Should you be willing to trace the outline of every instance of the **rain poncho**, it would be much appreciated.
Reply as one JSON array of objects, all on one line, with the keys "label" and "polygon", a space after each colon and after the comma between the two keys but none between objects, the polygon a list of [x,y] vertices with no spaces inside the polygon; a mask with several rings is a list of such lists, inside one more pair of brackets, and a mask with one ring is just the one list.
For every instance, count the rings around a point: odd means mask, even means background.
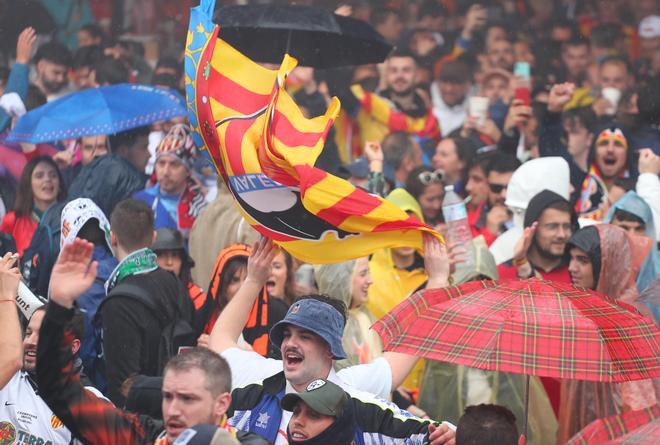
[{"label": "rain poncho", "polygon": [[[645,260],[653,248],[653,241],[645,237],[634,236],[613,225],[605,224],[585,228],[575,233],[569,242],[569,247],[577,247],[584,251],[591,259],[594,271],[595,290],[614,299],[631,304],[636,301],[638,294],[636,279]],[[593,420],[621,413],[623,411],[643,409],[658,403],[658,379],[615,384],[588,381],[564,380],[562,384],[559,423],[560,427],[559,443],[564,443]]]},{"label": "rain poncho", "polygon": [[[483,403],[490,403],[505,406],[513,412],[516,417],[518,432],[523,430],[525,376],[521,374],[487,371],[443,362],[427,360],[421,385],[418,405],[432,418],[446,420],[456,424],[467,406]],[[528,444],[555,445],[557,425],[551,406],[541,381],[533,375],[530,379],[529,414],[528,421]],[[484,277],[497,280],[498,276],[494,258],[490,253],[483,238],[479,237],[473,240],[471,248],[475,254],[475,266],[470,270],[458,269],[453,277],[456,284],[460,284]]]},{"label": "rain poncho", "polygon": [[347,319],[342,340],[342,345],[348,358],[335,362],[336,370],[349,366],[368,363],[382,354],[382,341],[376,332],[370,329],[371,325],[375,322],[375,318],[367,308],[363,306],[351,309],[351,284],[356,262],[350,261],[340,263],[315,266],[315,276],[318,287],[320,293],[343,301],[348,308]]},{"label": "rain poncho", "polygon": [[[368,293],[369,298],[367,307],[377,320],[392,309],[405,298],[422,287],[428,278],[421,259],[410,268],[402,269],[395,267],[392,257],[391,249],[384,249],[373,254],[369,264],[373,283],[370,287]],[[404,190],[399,188],[392,191],[386,199],[405,211],[414,214],[419,220],[423,221],[421,209],[414,197]],[[402,386],[411,389],[419,386],[419,381],[423,368],[420,361]]]},{"label": "rain poncho", "polygon": [[[657,241],[653,214],[651,209],[645,201],[634,191],[629,191],[612,206],[609,211],[604,220],[605,223],[611,223],[617,210],[622,210],[632,214],[640,218],[644,222],[646,231],[646,236],[654,241]],[[646,289],[655,278],[660,275],[660,251],[655,247],[643,264],[637,279],[637,287],[639,291]]]},{"label": "rain poncho", "polygon": [[646,232],[645,230],[646,236],[656,241],[654,218],[651,209],[645,201],[634,191],[628,191],[611,207],[603,221],[603,223],[611,223],[617,210],[622,210],[635,215],[644,221]]}]

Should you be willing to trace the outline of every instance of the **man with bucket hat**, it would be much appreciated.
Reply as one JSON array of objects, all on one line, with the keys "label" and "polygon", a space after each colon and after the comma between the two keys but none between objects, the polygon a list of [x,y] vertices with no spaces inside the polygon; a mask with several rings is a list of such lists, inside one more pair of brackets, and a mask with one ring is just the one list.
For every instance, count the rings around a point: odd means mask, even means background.
[{"label": "man with bucket hat", "polygon": [[[364,405],[362,415],[356,415],[356,430],[368,441],[394,441],[405,438],[412,444],[429,442],[435,445],[454,443],[454,430],[448,425],[435,426],[412,415],[383,400],[390,392],[393,384],[398,386],[417,361],[413,357],[389,354],[368,364],[351,367],[334,372],[333,361],[345,357],[341,342],[345,320],[345,307],[342,302],[323,295],[309,295],[302,297],[291,306],[284,319],[272,327],[270,335],[271,342],[281,350],[283,360],[268,359],[250,351],[243,351],[236,346],[236,341],[248,316],[256,295],[268,279],[270,262],[277,250],[269,240],[262,239],[255,247],[249,260],[247,278],[220,316],[212,333],[209,347],[222,355],[231,366],[233,383],[232,403],[228,412],[231,424],[238,429],[257,433],[276,445],[288,443],[286,430],[293,413],[280,407],[280,400],[288,393],[303,392],[314,380],[323,379],[335,383]],[[438,244],[427,250],[427,257],[440,260],[445,247]],[[446,258],[433,264],[438,267],[430,272],[449,275]]]}]

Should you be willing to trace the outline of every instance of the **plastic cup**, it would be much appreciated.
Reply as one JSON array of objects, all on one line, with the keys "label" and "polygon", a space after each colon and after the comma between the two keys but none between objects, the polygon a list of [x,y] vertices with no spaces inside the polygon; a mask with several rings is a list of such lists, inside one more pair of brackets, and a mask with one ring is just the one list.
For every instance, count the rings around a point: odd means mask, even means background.
[{"label": "plastic cup", "polygon": [[602,95],[610,104],[606,111],[607,115],[615,115],[622,93],[619,89],[611,87],[607,87],[602,89]]}]

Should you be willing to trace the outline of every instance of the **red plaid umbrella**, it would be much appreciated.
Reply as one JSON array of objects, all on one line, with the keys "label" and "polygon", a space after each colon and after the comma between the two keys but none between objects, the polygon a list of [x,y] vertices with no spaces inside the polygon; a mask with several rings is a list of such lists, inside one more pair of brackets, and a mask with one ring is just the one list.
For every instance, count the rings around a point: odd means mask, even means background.
[{"label": "red plaid umbrella", "polygon": [[560,283],[532,279],[521,281],[491,281],[471,282],[460,286],[420,291],[402,302],[372,326],[382,337],[385,349],[422,357],[481,369],[559,378],[611,382],[648,379],[660,376],[660,329],[630,306],[589,290]]},{"label": "red plaid umbrella", "polygon": [[654,406],[643,410],[633,411],[593,421],[567,442],[567,445],[587,445],[620,444],[655,445],[660,443],[660,406]]}]

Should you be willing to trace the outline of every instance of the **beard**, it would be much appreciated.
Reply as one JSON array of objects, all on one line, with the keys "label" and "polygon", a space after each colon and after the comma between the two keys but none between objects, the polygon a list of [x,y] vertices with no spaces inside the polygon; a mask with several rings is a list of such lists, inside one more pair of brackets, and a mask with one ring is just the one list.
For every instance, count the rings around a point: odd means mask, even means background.
[{"label": "beard", "polygon": [[532,245],[541,257],[547,260],[551,260],[551,261],[563,259],[565,252],[565,247],[561,254],[555,254],[549,250],[544,248],[533,238]]},{"label": "beard", "polygon": [[66,82],[63,82],[51,81],[47,79],[43,78],[42,80],[42,84],[49,94],[53,94],[56,93],[61,90],[66,86]]}]

